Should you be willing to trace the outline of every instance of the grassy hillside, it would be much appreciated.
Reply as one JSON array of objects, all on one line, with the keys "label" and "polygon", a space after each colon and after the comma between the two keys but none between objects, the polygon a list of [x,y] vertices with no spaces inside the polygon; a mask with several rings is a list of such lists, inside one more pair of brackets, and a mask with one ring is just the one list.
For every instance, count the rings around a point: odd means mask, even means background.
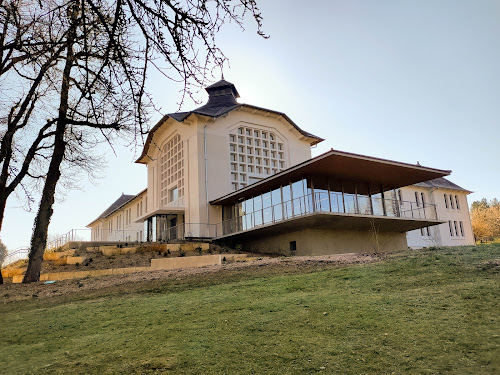
[{"label": "grassy hillside", "polygon": [[99,295],[41,299],[0,305],[1,327],[0,374],[116,373],[138,374],[161,373],[190,374],[306,374],[311,373],[374,374],[430,374],[443,373],[466,374],[500,374],[500,244],[463,248],[408,252],[390,257],[383,262],[339,268],[329,266],[315,271],[253,275],[247,273],[224,281],[223,276],[215,275],[200,282],[193,280],[173,286],[168,283],[145,292],[130,286],[130,292],[108,295],[104,292]]}]

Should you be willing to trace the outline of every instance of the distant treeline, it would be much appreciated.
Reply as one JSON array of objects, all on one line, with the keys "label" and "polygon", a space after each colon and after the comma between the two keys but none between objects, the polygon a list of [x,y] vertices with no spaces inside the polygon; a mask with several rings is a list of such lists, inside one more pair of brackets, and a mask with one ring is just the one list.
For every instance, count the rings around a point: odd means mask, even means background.
[{"label": "distant treeline", "polygon": [[471,206],[471,217],[473,230],[476,240],[483,241],[490,241],[497,238],[500,238],[500,204],[499,200],[495,198],[489,201],[484,198],[479,201],[474,201]]}]

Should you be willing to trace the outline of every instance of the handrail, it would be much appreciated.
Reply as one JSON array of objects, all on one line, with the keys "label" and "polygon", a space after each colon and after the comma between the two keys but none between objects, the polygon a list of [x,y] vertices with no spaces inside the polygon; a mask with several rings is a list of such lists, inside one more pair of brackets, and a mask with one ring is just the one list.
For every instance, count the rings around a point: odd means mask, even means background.
[{"label": "handrail", "polygon": [[[199,223],[183,223],[164,230],[153,235],[161,241],[182,240],[190,237],[209,238],[214,238],[238,232],[308,214],[320,212],[325,212],[354,215],[396,217],[414,219],[437,219],[437,210],[435,204],[419,202],[401,201],[397,199],[331,192],[316,191],[296,198],[265,207],[261,200],[261,207],[250,212],[246,212],[239,216],[215,224]],[[142,238],[136,239],[137,233],[143,231],[118,229],[110,230],[99,228],[99,234],[101,238],[106,237],[106,241],[142,242]],[[81,241],[78,237],[78,230],[72,230],[48,244],[47,249],[56,248],[72,241]],[[87,233],[91,233],[91,229],[86,229]],[[171,203],[179,202],[180,199]]]},{"label": "handrail", "polygon": [[437,212],[435,204],[401,201],[397,199],[350,195],[346,196],[338,193],[329,192],[314,192],[303,196],[258,209],[224,221],[218,224],[221,228],[222,235],[244,231],[257,227],[316,212],[326,212],[347,214],[410,218],[417,219],[437,219]]},{"label": "handrail", "polygon": [[8,253],[2,265],[3,266],[5,266],[14,262],[18,260],[27,258],[27,257],[29,253],[29,249],[27,248],[22,247],[18,248],[12,252]]}]

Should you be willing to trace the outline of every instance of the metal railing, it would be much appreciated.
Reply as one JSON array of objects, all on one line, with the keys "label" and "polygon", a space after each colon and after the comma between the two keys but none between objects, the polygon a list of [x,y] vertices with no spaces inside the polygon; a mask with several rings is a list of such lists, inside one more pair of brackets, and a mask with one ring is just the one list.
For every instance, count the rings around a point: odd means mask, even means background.
[{"label": "metal railing", "polygon": [[358,215],[367,215],[393,217],[412,219],[428,219],[433,220],[437,219],[437,213],[436,206],[432,204],[401,201],[393,199],[324,192],[315,192],[314,194],[310,194],[277,204],[255,210],[217,224],[216,232],[220,236],[248,230],[258,227],[313,213],[325,212]]},{"label": "metal railing", "polygon": [[51,251],[55,250],[71,242],[142,242],[143,240],[142,230],[129,230],[121,229],[111,230],[99,228],[100,229],[74,229],[54,240],[47,243],[46,250]]},{"label": "metal railing", "polygon": [[[216,224],[196,223],[185,223],[163,230],[158,233],[154,232],[149,233],[149,238],[156,237],[156,241],[166,242],[191,238],[213,238],[248,230],[261,226],[313,213],[327,212],[331,213],[393,217],[412,219],[420,219],[437,220],[437,214],[436,206],[432,204],[401,201],[397,199],[373,197],[351,194],[328,192],[314,192],[297,198],[258,209]],[[142,230],[108,230],[100,229],[91,233],[91,229],[73,230],[48,244],[47,249],[55,249],[64,245],[69,242],[91,241],[114,242],[143,242],[145,237]]]},{"label": "metal railing", "polygon": [[191,223],[183,223],[165,230],[161,231],[159,239],[160,241],[164,241],[183,240],[189,238],[213,238],[217,236],[217,224]]},{"label": "metal railing", "polygon": [[54,250],[58,248],[63,246],[69,242],[91,241],[91,229],[73,229],[66,233],[62,235],[56,239],[51,241],[47,243],[46,250],[51,251],[49,250]]},{"label": "metal railing", "polygon": [[143,229],[141,225],[140,229],[114,229],[110,230],[101,228],[93,228],[91,236],[90,241],[99,242],[143,242]]},{"label": "metal railing", "polygon": [[19,260],[28,258],[29,250],[29,249],[25,247],[21,247],[11,252],[9,252],[4,261],[2,265],[2,266],[6,266]]}]

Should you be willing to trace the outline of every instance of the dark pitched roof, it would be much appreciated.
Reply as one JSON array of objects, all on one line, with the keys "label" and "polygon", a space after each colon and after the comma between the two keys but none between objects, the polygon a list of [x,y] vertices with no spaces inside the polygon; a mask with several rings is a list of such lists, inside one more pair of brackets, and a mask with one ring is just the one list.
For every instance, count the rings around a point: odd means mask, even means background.
[{"label": "dark pitched roof", "polygon": [[281,116],[303,135],[307,137],[315,139],[310,145],[320,143],[323,139],[303,130],[297,125],[284,113],[251,105],[238,103],[236,100],[239,96],[238,92],[233,84],[223,79],[206,88],[209,95],[209,99],[207,103],[189,112],[183,112],[171,113],[165,116],[153,127],[149,133],[142,153],[136,162],[139,162],[147,154],[147,150],[151,141],[155,131],[170,117],[181,123],[192,114],[216,118],[224,115],[236,109],[245,107],[275,114]]},{"label": "dark pitched roof", "polygon": [[461,187],[445,178],[442,177],[431,180],[414,184],[416,186],[418,186],[430,188],[440,188],[470,192],[470,191]]},{"label": "dark pitched roof", "polygon": [[221,79],[221,80],[205,88],[205,89],[209,94],[210,96],[211,92],[216,92],[213,90],[227,88],[231,89],[233,94],[235,98],[239,98],[240,97],[234,85],[234,84],[231,83],[223,79]]},{"label": "dark pitched roof", "polygon": [[106,217],[118,208],[126,203],[132,199],[136,197],[136,195],[128,195],[122,194],[119,198],[106,209],[97,219],[100,219]]},{"label": "dark pitched roof", "polygon": [[233,84],[222,79],[212,85],[205,88],[209,95],[208,102],[202,106],[197,108],[190,112],[176,113],[169,114],[169,116],[181,122],[191,114],[194,113],[201,115],[212,117],[218,117],[238,107],[239,105],[236,100],[239,96],[238,92]]},{"label": "dark pitched roof", "polygon": [[95,219],[89,224],[88,223],[87,227],[89,226],[96,221],[100,219],[104,218],[108,216],[118,209],[126,204],[146,191],[148,189],[145,189],[136,195],[127,195],[123,194],[114,202],[99,216]]}]

